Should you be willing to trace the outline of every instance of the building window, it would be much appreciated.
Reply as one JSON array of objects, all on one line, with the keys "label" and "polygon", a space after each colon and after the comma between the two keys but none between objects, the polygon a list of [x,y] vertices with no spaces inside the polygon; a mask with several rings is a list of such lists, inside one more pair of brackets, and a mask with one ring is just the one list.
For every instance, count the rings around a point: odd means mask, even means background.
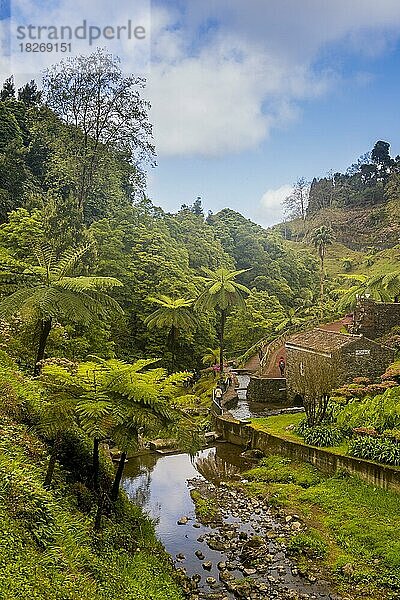
[{"label": "building window", "polygon": [[302,376],[304,376],[304,366],[303,362],[300,362],[299,367],[301,377]]}]

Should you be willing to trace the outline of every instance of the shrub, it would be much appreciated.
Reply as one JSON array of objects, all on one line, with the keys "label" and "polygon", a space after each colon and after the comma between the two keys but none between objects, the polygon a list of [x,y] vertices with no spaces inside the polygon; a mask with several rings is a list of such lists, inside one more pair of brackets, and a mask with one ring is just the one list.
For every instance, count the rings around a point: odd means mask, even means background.
[{"label": "shrub", "polygon": [[303,418],[298,424],[295,430],[297,434],[303,437],[305,433],[309,428],[309,426],[306,418]]},{"label": "shrub", "polygon": [[357,377],[353,379],[353,383],[360,385],[368,385],[372,383],[370,378],[360,376],[362,377]]},{"label": "shrub", "polygon": [[329,425],[320,425],[305,429],[303,436],[305,443],[309,445],[316,446],[325,446],[329,447],[339,445],[343,438],[343,434],[341,430],[335,426]]},{"label": "shrub", "polygon": [[349,444],[349,454],[355,457],[370,460],[377,462],[398,466],[400,465],[400,444],[391,440],[390,438],[382,437],[378,438],[370,436],[353,438]]},{"label": "shrub", "polygon": [[382,380],[396,380],[400,383],[400,359],[389,366],[385,372],[381,377]]},{"label": "shrub", "polygon": [[387,390],[381,395],[376,395],[374,398],[368,397],[361,401],[352,401],[338,413],[337,420],[339,426],[344,426],[354,428],[360,427],[365,428],[371,427],[381,433],[385,430],[400,427],[400,413],[399,409],[400,393],[400,387],[397,386]]}]

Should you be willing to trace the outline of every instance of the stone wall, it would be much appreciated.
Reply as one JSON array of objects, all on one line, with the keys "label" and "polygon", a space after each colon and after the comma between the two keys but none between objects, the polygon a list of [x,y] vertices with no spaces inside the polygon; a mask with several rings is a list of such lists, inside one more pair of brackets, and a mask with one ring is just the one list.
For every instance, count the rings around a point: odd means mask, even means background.
[{"label": "stone wall", "polygon": [[247,389],[247,400],[260,403],[285,404],[287,399],[286,392],[286,378],[268,378],[252,376]]},{"label": "stone wall", "polygon": [[340,354],[340,383],[350,382],[356,377],[369,377],[374,380],[384,373],[387,368],[394,360],[395,351],[386,347],[379,345],[364,338],[360,338],[360,340],[352,342],[352,344],[344,347]]},{"label": "stone wall", "polygon": [[293,459],[309,462],[326,474],[333,474],[342,469],[377,487],[388,489],[400,492],[400,468],[380,465],[371,461],[335,454],[321,448],[310,447],[300,442],[290,441],[255,429],[250,425],[241,424],[230,416],[225,417],[215,417],[215,429],[228,442],[248,448],[258,449],[266,453],[283,455]]},{"label": "stone wall", "polygon": [[378,378],[394,360],[394,350],[385,347],[363,337],[359,337],[332,353],[332,357],[325,353],[312,352],[298,348],[287,347],[286,377],[287,381],[287,397],[289,402],[293,402],[296,396],[318,396],[322,393],[328,393],[333,389],[347,383],[351,383],[355,377],[368,377],[372,379]]},{"label": "stone wall", "polygon": [[362,334],[371,339],[376,339],[390,332],[393,327],[400,326],[400,303],[381,303],[368,299],[363,298],[359,300],[355,308],[353,318],[352,333]]}]

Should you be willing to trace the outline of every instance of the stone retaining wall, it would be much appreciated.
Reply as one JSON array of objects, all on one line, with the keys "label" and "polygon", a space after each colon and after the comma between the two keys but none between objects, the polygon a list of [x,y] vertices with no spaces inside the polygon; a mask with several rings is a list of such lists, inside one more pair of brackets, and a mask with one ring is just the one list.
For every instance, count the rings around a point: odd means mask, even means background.
[{"label": "stone retaining wall", "polygon": [[360,333],[369,338],[374,339],[382,336],[388,333],[394,327],[400,325],[400,303],[386,303],[376,302],[370,299],[362,298],[358,302],[355,308],[354,313],[352,331],[355,333]]},{"label": "stone retaining wall", "polygon": [[252,376],[247,389],[247,400],[260,403],[274,403],[272,404],[280,403],[285,404],[287,399],[286,390],[286,378],[272,378],[258,377]]},{"label": "stone retaining wall", "polygon": [[291,441],[254,429],[250,424],[243,424],[229,416],[215,417],[215,429],[228,442],[250,448],[258,449],[267,453],[279,454],[297,460],[308,461],[324,473],[333,474],[342,468],[352,475],[356,475],[367,482],[381,488],[400,492],[400,469],[393,467],[380,465],[373,462],[348,456],[337,455],[321,448],[310,447],[299,442]]}]

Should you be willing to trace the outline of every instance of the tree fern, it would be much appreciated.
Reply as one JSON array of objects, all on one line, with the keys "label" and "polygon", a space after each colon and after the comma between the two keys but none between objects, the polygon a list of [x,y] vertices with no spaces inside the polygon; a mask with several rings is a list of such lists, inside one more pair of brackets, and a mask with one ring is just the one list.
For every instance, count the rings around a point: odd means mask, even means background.
[{"label": "tree fern", "polygon": [[221,318],[220,321],[220,371],[222,374],[224,363],[223,355],[224,351],[224,332],[227,312],[230,307],[236,306],[240,308],[245,308],[245,295],[250,294],[250,290],[245,286],[236,281],[236,277],[247,271],[247,269],[235,271],[230,271],[222,267],[215,271],[205,268],[202,269],[206,276],[197,278],[202,284],[204,289],[200,294],[196,301],[195,306],[197,310],[209,311],[216,309],[220,311]]},{"label": "tree fern", "polygon": [[117,312],[122,313],[121,306],[106,292],[122,285],[120,281],[112,277],[72,276],[72,272],[90,248],[91,244],[75,249],[68,249],[57,263],[54,254],[50,246],[43,244],[34,248],[37,264],[30,265],[19,261],[12,261],[2,265],[0,272],[0,290],[10,293],[0,301],[0,319],[8,319],[17,312],[34,317],[41,325],[41,334],[36,359],[35,374],[39,373],[37,363],[43,359],[47,338],[50,332],[52,321],[56,319],[61,322],[65,319],[69,321],[89,324],[100,318],[109,318],[111,314]]},{"label": "tree fern", "polygon": [[181,331],[187,331],[195,328],[196,324],[195,318],[191,311],[191,307],[193,306],[194,300],[181,298],[174,299],[169,296],[161,294],[159,297],[150,297],[149,300],[160,307],[146,318],[145,322],[150,329],[155,328],[164,329],[168,332],[167,341],[171,348],[172,359],[171,362],[171,372],[175,367],[175,359],[176,343]]}]

